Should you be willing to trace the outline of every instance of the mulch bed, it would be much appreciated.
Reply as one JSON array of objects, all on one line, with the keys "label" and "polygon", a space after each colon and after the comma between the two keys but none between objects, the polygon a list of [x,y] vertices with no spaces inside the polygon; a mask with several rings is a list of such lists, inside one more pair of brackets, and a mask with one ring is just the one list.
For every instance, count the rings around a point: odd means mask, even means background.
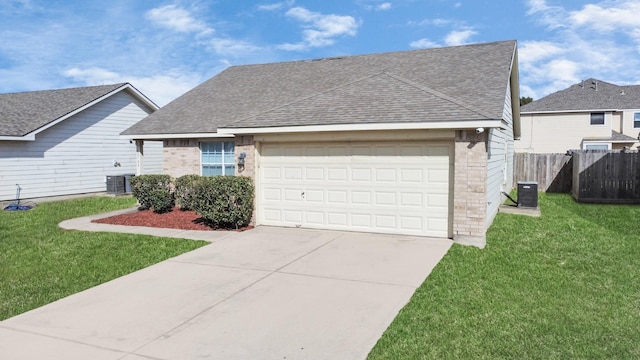
[{"label": "mulch bed", "polygon": [[[128,213],[100,219],[92,220],[92,222],[106,224],[132,226],[137,226],[178,229],[187,230],[208,230],[212,231],[219,230],[230,230],[226,229],[212,228],[207,222],[194,211],[184,211],[177,207],[168,212],[159,214],[149,210],[141,210],[136,212]],[[237,231],[244,231],[253,228],[251,225],[240,229],[231,229]]]}]

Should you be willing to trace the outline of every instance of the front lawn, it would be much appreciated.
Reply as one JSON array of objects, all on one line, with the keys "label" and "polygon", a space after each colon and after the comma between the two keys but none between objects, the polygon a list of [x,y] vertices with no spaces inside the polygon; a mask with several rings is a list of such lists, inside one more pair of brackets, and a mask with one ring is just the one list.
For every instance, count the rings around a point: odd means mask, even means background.
[{"label": "front lawn", "polygon": [[578,204],[568,195],[540,194],[542,217],[536,218],[500,213],[487,234],[487,247],[483,249],[454,245],[387,330],[369,355],[369,359],[629,359],[640,357],[640,206]]},{"label": "front lawn", "polygon": [[0,321],[113,279],[205,245],[208,242],[163,238],[141,235],[110,233],[99,233],[61,230],[57,225],[63,220],[135,206],[136,200],[129,197],[91,197],[80,199],[40,204],[33,210],[21,212],[0,211]]}]

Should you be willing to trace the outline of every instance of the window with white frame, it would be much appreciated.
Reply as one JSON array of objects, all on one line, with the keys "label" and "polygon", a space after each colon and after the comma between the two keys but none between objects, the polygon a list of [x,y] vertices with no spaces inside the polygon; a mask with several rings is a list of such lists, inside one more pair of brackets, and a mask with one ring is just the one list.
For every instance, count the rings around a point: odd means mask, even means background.
[{"label": "window with white frame", "polygon": [[634,112],[634,118],[633,127],[636,128],[640,128],[640,112],[636,112],[635,114]]},{"label": "window with white frame", "polygon": [[203,176],[216,176],[218,175],[233,176],[235,172],[234,143],[233,141],[218,141],[214,142],[203,142],[200,144],[201,152],[201,169]]},{"label": "window with white frame", "polygon": [[591,113],[590,116],[590,125],[604,125],[605,123],[605,114],[601,112],[597,112],[599,113]]},{"label": "window with white frame", "polygon": [[605,151],[610,150],[610,144],[604,143],[592,143],[590,144],[585,144],[584,146],[584,150],[590,150]]}]

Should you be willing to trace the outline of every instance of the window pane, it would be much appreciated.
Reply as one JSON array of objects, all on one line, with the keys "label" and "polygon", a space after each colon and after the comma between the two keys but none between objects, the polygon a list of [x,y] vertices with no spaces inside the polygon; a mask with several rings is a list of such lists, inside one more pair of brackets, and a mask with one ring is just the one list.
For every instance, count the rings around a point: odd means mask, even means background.
[{"label": "window pane", "polygon": [[232,142],[225,142],[224,145],[224,154],[225,152],[224,159],[224,163],[227,164],[233,164],[235,160],[234,159],[234,143]]},{"label": "window pane", "polygon": [[222,172],[222,166],[220,165],[203,165],[202,175],[205,176],[214,176],[223,175]]},{"label": "window pane", "polygon": [[229,176],[234,176],[235,174],[235,166],[233,165],[226,165],[225,167],[225,171],[224,175]]},{"label": "window pane", "polygon": [[585,146],[585,150],[608,150],[608,145],[600,144],[596,145],[587,145]]},{"label": "window pane", "polygon": [[202,163],[221,163],[222,159],[221,157],[222,153],[222,144],[218,142],[210,142],[208,143],[202,143]]},{"label": "window pane", "polygon": [[604,113],[591,113],[591,125],[603,125],[605,124],[605,120]]},{"label": "window pane", "polygon": [[640,128],[640,113],[634,113],[634,128]]}]

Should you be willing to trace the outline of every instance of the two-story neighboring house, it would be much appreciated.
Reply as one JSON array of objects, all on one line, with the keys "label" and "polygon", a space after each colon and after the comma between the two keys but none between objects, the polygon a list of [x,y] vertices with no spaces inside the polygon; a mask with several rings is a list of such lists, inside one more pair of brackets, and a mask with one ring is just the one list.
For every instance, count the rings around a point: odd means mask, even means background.
[{"label": "two-story neighboring house", "polygon": [[588,79],[525,105],[521,107],[521,139],[514,144],[516,152],[543,153],[564,153],[570,150],[620,150],[626,148],[635,148],[640,144],[638,140],[640,129],[640,85],[621,86],[594,79]]}]

